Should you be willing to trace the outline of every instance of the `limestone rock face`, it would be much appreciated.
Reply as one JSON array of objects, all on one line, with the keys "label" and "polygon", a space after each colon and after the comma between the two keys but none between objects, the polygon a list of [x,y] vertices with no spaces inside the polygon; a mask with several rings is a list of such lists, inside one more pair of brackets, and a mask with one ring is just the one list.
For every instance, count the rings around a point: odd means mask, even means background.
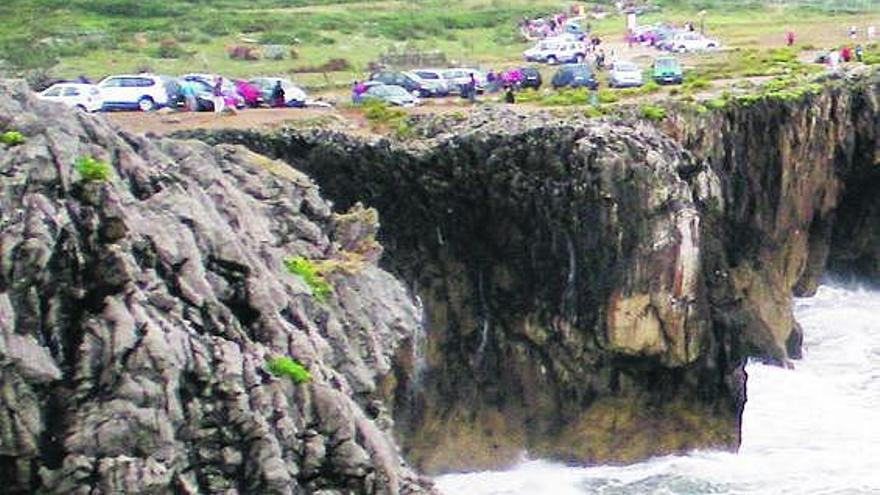
[{"label": "limestone rock face", "polygon": [[739,413],[742,403],[741,359],[728,355],[713,330],[703,277],[703,230],[690,185],[679,172],[691,166],[690,157],[678,145],[647,124],[608,122],[467,132],[418,148],[387,147],[387,143],[365,143],[342,136],[286,134],[235,139],[235,132],[213,138],[245,142],[309,171],[343,209],[359,200],[380,210],[389,267],[410,283],[424,305],[427,342],[410,400],[398,400],[396,414],[404,450],[412,461],[429,472],[497,467],[514,461],[524,451],[579,462],[634,460],[647,455],[701,446],[729,447],[737,444]]},{"label": "limestone rock face", "polygon": [[[24,144],[0,149],[0,470],[3,493],[326,493],[433,493],[429,483],[416,476],[401,459],[391,434],[396,368],[410,362],[421,331],[419,310],[403,285],[375,265],[375,214],[362,209],[346,218],[333,214],[313,183],[301,173],[239,147],[137,137],[118,131],[101,119],[36,101],[22,83],[1,83],[0,130],[17,130],[27,138]],[[321,302],[301,277],[285,272],[284,259],[297,255],[336,269],[325,272],[333,293]],[[302,385],[267,372],[268,359],[288,356],[303,364],[313,378]],[[86,182],[72,164],[80,157],[92,157],[109,165],[109,180]]]},{"label": "limestone rock face", "polygon": [[416,125],[414,142],[368,141],[334,133],[287,130],[269,134],[235,131],[190,134],[210,142],[235,142],[284,160],[311,175],[342,211],[360,202],[380,211],[386,266],[409,284],[424,306],[426,337],[424,352],[416,355],[412,376],[396,376],[399,384],[409,381],[412,394],[397,397],[395,416],[406,456],[421,468],[432,472],[504,466],[524,452],[575,462],[627,461],[694,448],[737,448],[745,387],[744,364],[749,355],[782,362],[799,355],[800,333],[790,311],[792,294],[810,294],[827,266],[877,278],[878,241],[878,76],[875,71],[852,80],[827,81],[824,91],[792,100],[766,99],[751,105],[737,104],[704,116],[675,114],[658,128],[631,120],[558,119],[518,115],[508,110],[476,110],[458,125],[443,117]]}]

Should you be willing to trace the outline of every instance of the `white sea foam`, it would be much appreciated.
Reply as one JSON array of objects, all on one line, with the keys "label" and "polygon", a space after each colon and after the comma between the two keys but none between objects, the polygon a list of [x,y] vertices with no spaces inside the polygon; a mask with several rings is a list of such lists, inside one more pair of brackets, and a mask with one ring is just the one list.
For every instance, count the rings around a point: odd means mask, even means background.
[{"label": "white sea foam", "polygon": [[510,471],[440,476],[435,481],[444,495],[694,495],[701,494],[753,495],[880,495],[880,292],[822,286],[815,297],[797,300],[795,313],[805,332],[804,357],[790,370],[753,363],[748,364],[748,400],[743,419],[743,441],[739,453],[695,452],[688,455],[658,458],[629,466],[574,468],[538,460],[524,462]]}]

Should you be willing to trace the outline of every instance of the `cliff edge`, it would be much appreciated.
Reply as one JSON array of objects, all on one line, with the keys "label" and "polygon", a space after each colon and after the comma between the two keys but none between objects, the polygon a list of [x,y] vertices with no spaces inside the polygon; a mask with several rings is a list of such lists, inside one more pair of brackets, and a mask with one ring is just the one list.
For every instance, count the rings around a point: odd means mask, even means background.
[{"label": "cliff edge", "polygon": [[[137,137],[109,126],[105,120],[37,101],[23,83],[0,83],[0,130],[19,133],[25,142],[0,146],[0,479],[6,493],[377,493],[432,493],[430,483],[417,477],[403,462],[391,434],[395,367],[411,360],[421,331],[421,314],[403,285],[375,265],[381,250],[375,242],[376,213],[362,208],[334,214],[305,174],[239,147]],[[308,274],[287,272],[292,259],[318,270],[326,290],[317,291]]]}]

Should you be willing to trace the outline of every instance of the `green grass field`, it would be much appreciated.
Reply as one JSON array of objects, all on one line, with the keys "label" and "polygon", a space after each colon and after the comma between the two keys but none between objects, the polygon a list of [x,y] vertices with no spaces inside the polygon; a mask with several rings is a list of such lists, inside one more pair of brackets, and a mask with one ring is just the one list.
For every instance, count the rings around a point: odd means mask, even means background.
[{"label": "green grass field", "polygon": [[[343,71],[296,73],[292,77],[312,89],[339,87],[364,74],[370,62],[389,50],[439,50],[450,62],[501,68],[519,63],[521,51],[529,46],[517,37],[516,23],[520,18],[562,11],[572,3],[547,0],[412,0],[407,1],[273,0],[6,0],[0,10],[0,58],[7,73],[48,66],[53,77],[87,76],[95,80],[108,74],[145,70],[159,73],[214,72],[234,77],[288,74],[303,68],[319,66],[332,59],[344,59],[351,67]],[[640,22],[698,20],[696,12],[707,7],[706,30],[728,47],[762,49],[782,45],[784,30],[795,29],[799,46],[831,47],[846,41],[847,26],[880,25],[877,0],[849,2],[862,7],[862,12],[837,11],[818,8],[788,8],[762,5],[748,6],[733,1],[678,1],[664,1],[660,10],[640,18]],[[226,48],[235,44],[259,47],[261,42],[283,45],[286,56],[292,48],[298,56],[294,59],[242,61],[229,58]],[[608,40],[621,41],[624,30],[623,16],[611,15],[604,19],[590,21],[594,31]],[[602,6],[613,12],[609,1]]]}]

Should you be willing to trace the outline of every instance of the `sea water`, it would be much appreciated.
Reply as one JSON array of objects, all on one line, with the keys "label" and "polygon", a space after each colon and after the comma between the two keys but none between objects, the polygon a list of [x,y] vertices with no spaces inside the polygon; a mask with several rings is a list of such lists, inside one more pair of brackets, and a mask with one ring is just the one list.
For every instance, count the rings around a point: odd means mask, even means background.
[{"label": "sea water", "polygon": [[880,495],[880,291],[823,286],[813,298],[796,299],[795,314],[804,331],[804,359],[795,362],[792,370],[752,362],[748,363],[747,401],[743,417],[742,444],[738,453],[699,451],[687,455],[662,457],[626,466],[569,467],[540,460],[525,460],[512,470],[439,476],[435,481],[443,495],[687,495],[708,494],[747,495]]}]

